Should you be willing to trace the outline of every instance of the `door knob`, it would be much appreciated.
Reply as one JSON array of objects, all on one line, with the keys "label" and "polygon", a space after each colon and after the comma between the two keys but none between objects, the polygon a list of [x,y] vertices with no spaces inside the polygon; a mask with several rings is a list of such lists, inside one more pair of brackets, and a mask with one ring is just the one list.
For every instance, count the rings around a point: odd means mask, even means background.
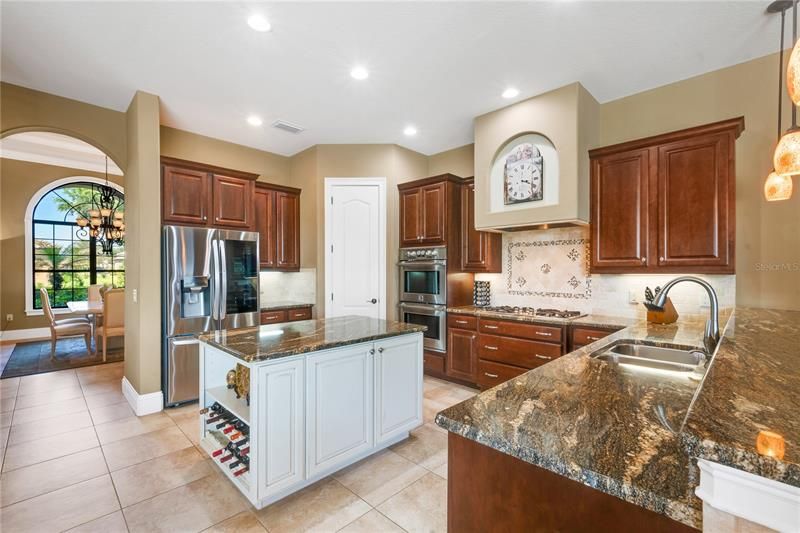
[{"label": "door knob", "polygon": [[376,298],[372,298],[372,299],[367,301],[367,303],[377,304],[375,303],[377,303],[377,299]]}]

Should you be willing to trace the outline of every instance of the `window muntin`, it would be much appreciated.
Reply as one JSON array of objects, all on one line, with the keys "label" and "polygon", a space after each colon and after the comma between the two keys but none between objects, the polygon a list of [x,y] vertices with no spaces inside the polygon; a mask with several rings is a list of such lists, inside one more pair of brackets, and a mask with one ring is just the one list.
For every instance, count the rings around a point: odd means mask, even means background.
[{"label": "window muntin", "polygon": [[[74,182],[57,187],[46,193],[39,201],[33,211],[32,229],[33,283],[33,309],[42,309],[39,288],[47,288],[53,308],[65,308],[68,301],[87,300],[88,285],[101,284],[116,288],[125,287],[124,246],[114,245],[112,255],[105,255],[95,238],[81,238],[77,236],[78,227],[74,221],[79,213],[85,216],[92,203],[92,196],[97,190],[97,185],[87,182]],[[122,198],[122,194],[115,190],[114,194]],[[118,209],[124,211],[124,204]]]}]

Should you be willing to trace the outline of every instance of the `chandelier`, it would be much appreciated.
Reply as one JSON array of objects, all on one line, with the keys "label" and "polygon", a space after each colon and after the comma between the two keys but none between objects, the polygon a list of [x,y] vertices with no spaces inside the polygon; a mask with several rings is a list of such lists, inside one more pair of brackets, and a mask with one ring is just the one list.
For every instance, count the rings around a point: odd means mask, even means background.
[{"label": "chandelier", "polygon": [[84,238],[88,237],[93,238],[101,245],[103,253],[111,256],[114,245],[120,245],[124,244],[125,229],[124,214],[121,209],[123,203],[112,187],[108,186],[108,159],[106,155],[105,164],[105,184],[98,187],[97,193],[92,192],[91,206],[84,216],[80,214],[76,217],[76,223],[79,228],[76,233],[79,237]]}]

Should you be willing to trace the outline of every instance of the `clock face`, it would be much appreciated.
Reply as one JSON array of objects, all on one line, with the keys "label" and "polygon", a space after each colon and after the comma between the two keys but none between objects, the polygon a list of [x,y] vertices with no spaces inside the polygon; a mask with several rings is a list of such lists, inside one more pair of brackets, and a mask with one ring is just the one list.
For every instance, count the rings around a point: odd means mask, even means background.
[{"label": "clock face", "polygon": [[505,204],[511,204],[539,200],[543,198],[542,184],[543,180],[542,171],[542,158],[537,148],[528,143],[524,143],[511,152],[507,158],[504,170],[505,198]]}]

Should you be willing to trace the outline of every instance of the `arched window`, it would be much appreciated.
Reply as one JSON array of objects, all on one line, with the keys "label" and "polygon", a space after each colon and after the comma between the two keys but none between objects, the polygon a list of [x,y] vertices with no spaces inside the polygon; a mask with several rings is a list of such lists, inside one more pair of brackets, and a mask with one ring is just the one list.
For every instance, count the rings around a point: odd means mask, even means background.
[{"label": "arched window", "polygon": [[[92,204],[92,197],[98,193],[98,184],[103,182],[94,178],[78,177],[59,180],[42,189],[31,199],[26,216],[27,274],[26,286],[28,310],[35,314],[42,309],[39,288],[47,288],[53,308],[65,308],[68,301],[87,300],[88,285],[99,284],[115,287],[125,287],[124,245],[114,245],[111,254],[103,253],[100,243],[76,225],[75,220],[78,215],[85,216]],[[124,209],[122,188],[109,182],[122,205],[117,211]]]}]

